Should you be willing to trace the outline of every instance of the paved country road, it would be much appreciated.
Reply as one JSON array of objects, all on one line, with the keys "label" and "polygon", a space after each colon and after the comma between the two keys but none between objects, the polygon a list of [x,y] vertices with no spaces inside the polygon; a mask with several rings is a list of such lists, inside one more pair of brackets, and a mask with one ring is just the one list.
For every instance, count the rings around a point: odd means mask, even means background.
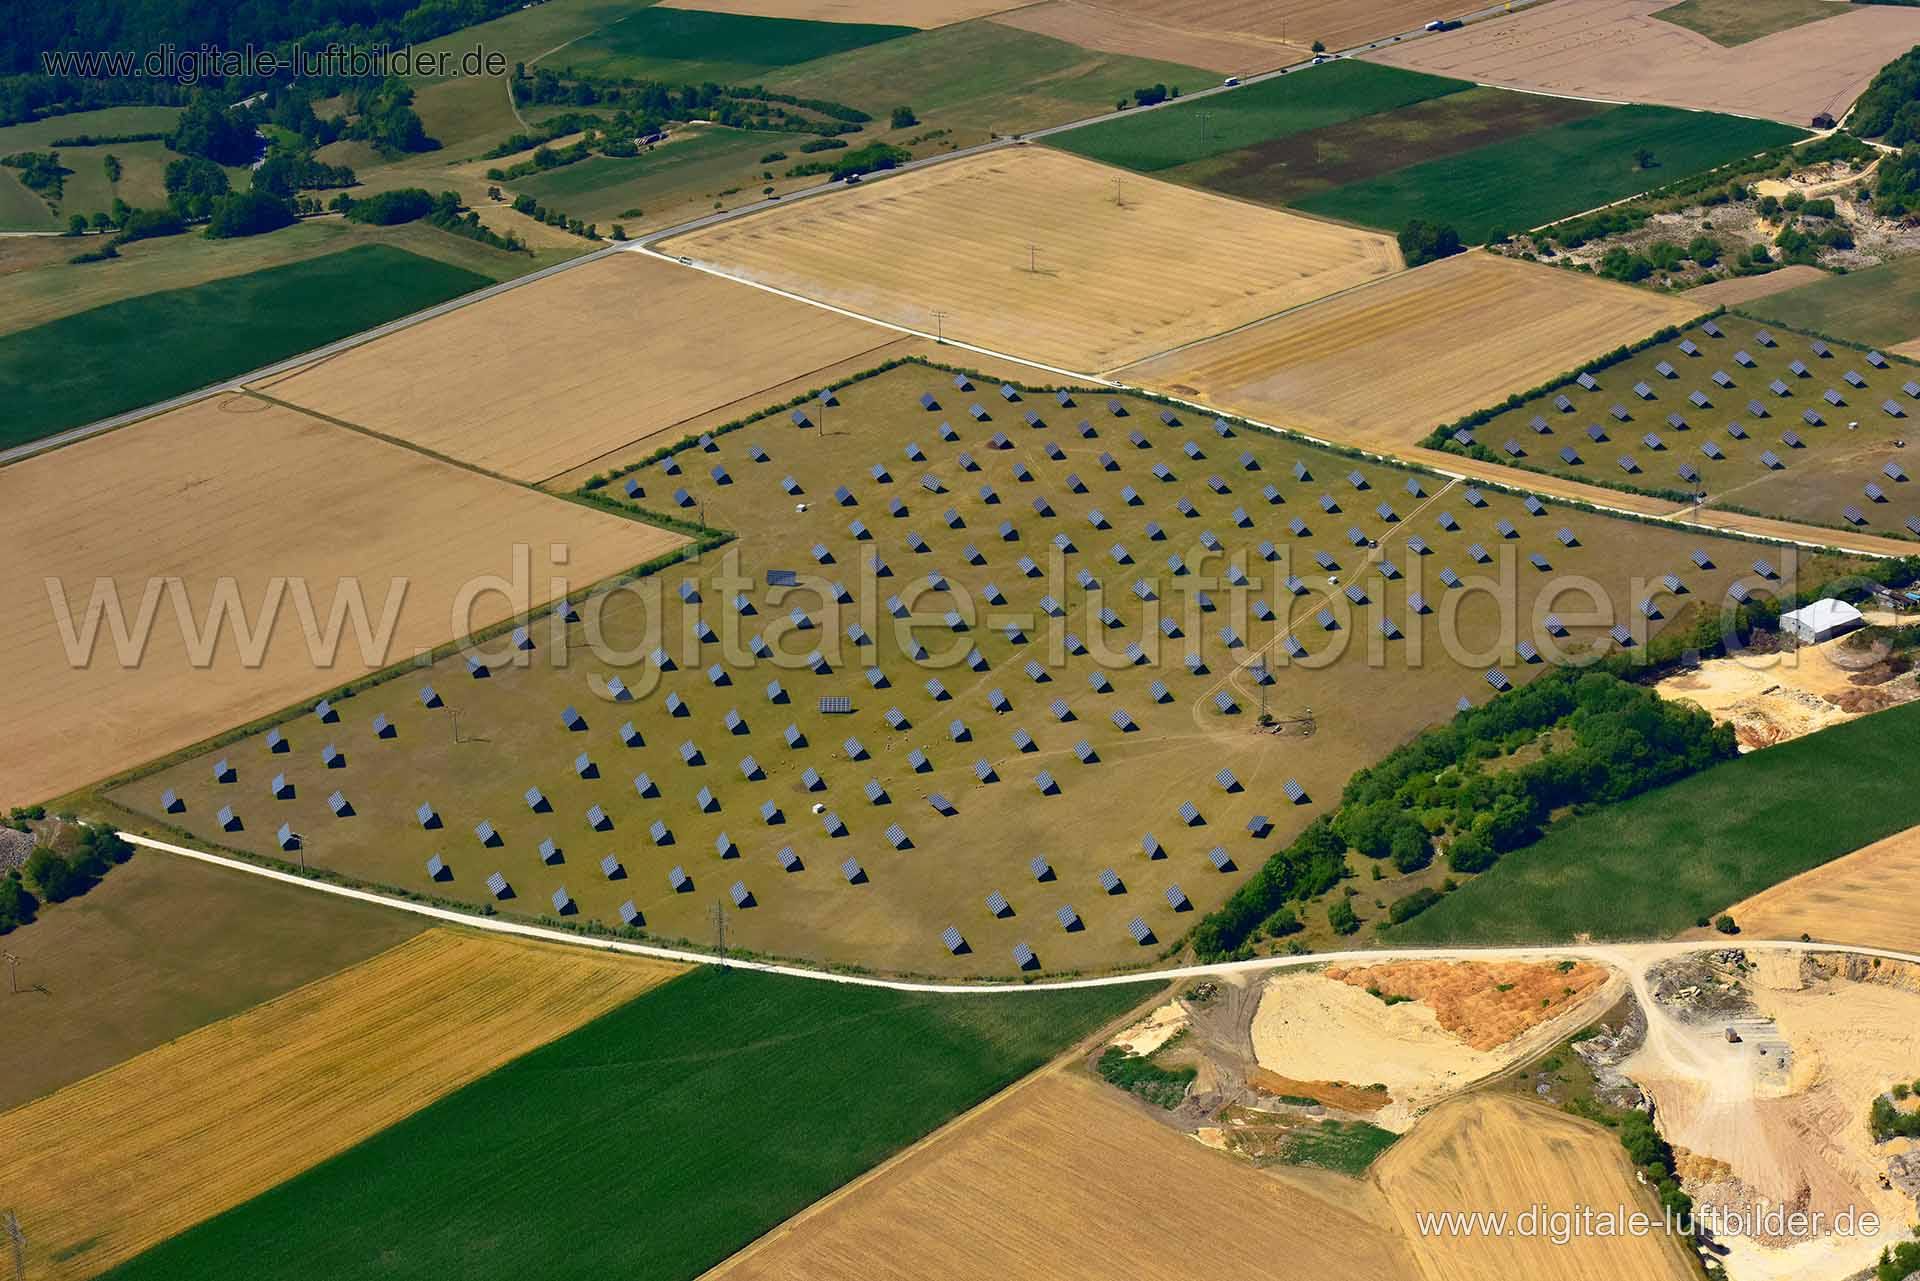
[{"label": "paved country road", "polygon": [[888,979],[641,944],[624,939],[548,928],[443,908],[313,879],[191,848],[121,831],[121,837],[136,846],[475,929],[690,964],[713,965],[811,980],[916,993],[982,995],[1088,988],[1258,972],[1329,964],[1362,964],[1425,959],[1508,960],[1575,957],[1601,962],[1633,975],[1642,975],[1645,965],[1662,957],[1732,946],[1749,951],[1783,950],[1851,954],[1920,964],[1920,955],[1876,947],[1780,940],[1731,939],[1723,943],[1712,941],[1386,949],[1365,949],[1184,966],[1083,978],[1020,982],[948,983]]}]

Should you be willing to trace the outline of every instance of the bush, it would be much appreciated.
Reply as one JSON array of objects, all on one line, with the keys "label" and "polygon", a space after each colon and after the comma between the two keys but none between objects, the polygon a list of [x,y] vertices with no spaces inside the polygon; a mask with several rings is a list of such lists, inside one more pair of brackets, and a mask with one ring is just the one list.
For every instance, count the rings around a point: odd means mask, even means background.
[{"label": "bush", "polygon": [[1397,925],[1418,915],[1440,901],[1442,896],[1438,889],[1428,886],[1398,899],[1390,906],[1388,913],[1390,922]]},{"label": "bush", "polygon": [[1449,226],[1429,222],[1423,219],[1413,219],[1398,234],[1398,243],[1407,265],[1411,267],[1461,252],[1462,246],[1457,232]]},{"label": "bush", "polygon": [[893,108],[891,115],[891,128],[896,129],[910,128],[915,126],[920,122],[910,106],[903,105]]},{"label": "bush", "polygon": [[0,934],[33,921],[37,908],[37,900],[27,890],[18,872],[0,876]]},{"label": "bush", "polygon": [[1726,914],[1722,914],[1714,919],[1713,926],[1717,932],[1727,935],[1733,935],[1739,932],[1738,926],[1732,917]]},{"label": "bush", "polygon": [[360,200],[343,199],[336,202],[349,220],[371,225],[396,225],[418,220],[434,209],[434,199],[426,190],[419,188],[405,188],[382,192],[372,197]]},{"label": "bush", "polygon": [[205,234],[207,238],[236,238],[266,233],[289,225],[296,219],[287,202],[264,192],[249,191],[242,193],[231,193],[214,201]]},{"label": "bush", "polygon": [[1328,915],[1329,924],[1336,933],[1344,936],[1353,934],[1359,929],[1360,923],[1351,906],[1350,901],[1344,898],[1338,898],[1329,906]]}]

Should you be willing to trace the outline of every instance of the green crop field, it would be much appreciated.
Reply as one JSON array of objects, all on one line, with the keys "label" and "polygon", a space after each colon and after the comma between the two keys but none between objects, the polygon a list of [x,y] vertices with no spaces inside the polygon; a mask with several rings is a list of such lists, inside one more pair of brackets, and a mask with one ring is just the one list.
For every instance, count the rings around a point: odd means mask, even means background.
[{"label": "green crop field", "polygon": [[1677,4],[1653,12],[1654,17],[1705,35],[1722,46],[1736,46],[1767,35],[1836,16],[1846,10],[1830,0],[1682,0]]},{"label": "green crop field", "polygon": [[[710,908],[737,883],[753,902],[730,916],[728,938],[755,952],[904,973],[1010,977],[1021,942],[1050,973],[1147,964],[1337,795],[1352,772],[1488,688],[1489,665],[1524,682],[1545,663],[1520,661],[1523,637],[1545,658],[1608,647],[1615,622],[1641,637],[1718,607],[1755,555],[1738,542],[1482,493],[1249,428],[1211,422],[1104,392],[1005,400],[992,385],[958,389],[947,373],[910,363],[843,386],[820,427],[796,427],[784,410],[622,477],[598,492],[608,500],[741,533],[721,548],[580,606],[580,621],[535,620],[523,651],[502,638],[474,653],[403,673],[337,704],[338,722],[293,715],[278,753],[257,734],[179,759],[113,790],[111,800],[195,844],[277,859],[282,823],[305,842],[307,862],[356,879],[535,917],[565,912],[618,927],[628,906],[648,937],[711,940]],[[1650,621],[1636,605],[1668,570],[1685,583]],[[498,870],[514,896],[495,902],[483,883]],[[954,956],[940,938],[951,925],[970,947]],[[354,813],[337,818],[325,799],[337,788]],[[425,863],[438,852],[451,879],[430,880]],[[1554,610],[1567,611],[1567,637],[1545,627]],[[984,900],[998,889],[1012,906],[996,917]],[[213,763],[224,756],[238,775],[216,782]],[[185,808],[161,813],[166,788]],[[1084,928],[1059,927],[1065,905]]]},{"label": "green crop field", "polygon": [[1607,109],[1598,104],[1476,86],[1399,108],[1292,134],[1160,171],[1156,176],[1263,203],[1287,206],[1311,194],[1364,180],[1413,164],[1458,154],[1590,116]]},{"label": "green crop field", "polygon": [[61,228],[63,223],[41,194],[26,187],[20,180],[18,171],[0,167],[0,230],[41,231]]},{"label": "green crop field", "polygon": [[1741,757],[1654,792],[1556,825],[1540,842],[1515,852],[1423,914],[1381,935],[1393,944],[1524,943],[1569,940],[1583,933],[1605,940],[1654,938],[1673,934],[1765,888],[1920,822],[1920,796],[1905,765],[1920,751],[1920,705],[1907,704]]},{"label": "green crop field", "polygon": [[664,209],[677,200],[690,200],[732,189],[746,189],[757,199],[763,168],[780,174],[791,161],[760,165],[758,157],[772,150],[794,146],[791,135],[757,131],[713,130],[627,158],[600,155],[518,181],[510,188],[517,194],[526,194],[571,216],[605,224],[629,208]]},{"label": "green crop field", "polygon": [[1743,304],[1740,310],[1778,323],[1816,332],[1833,334],[1859,342],[1890,346],[1920,339],[1920,256],[1909,256],[1841,276],[1833,276]]},{"label": "green crop field", "polygon": [[371,244],[285,266],[119,301],[0,337],[0,395],[17,408],[0,427],[0,446],[17,444],[173,396],[298,353],[492,283],[473,272],[386,246]]},{"label": "green crop field", "polygon": [[1155,172],[1202,159],[1470,89],[1468,82],[1356,61],[1342,60],[1268,80],[1203,100],[1117,116],[1112,122],[1072,131],[1052,140],[1052,145],[1100,161],[1144,172]]},{"label": "green crop field", "polygon": [[911,104],[925,129],[948,128],[960,144],[977,143],[990,132],[1017,133],[1105,111],[1135,88],[1157,84],[1196,86],[1216,83],[1216,74],[1177,64],[1086,50],[1070,43],[988,21],[972,21],[926,31],[768,74],[766,87],[803,96],[823,97],[861,107],[883,122],[892,105]]},{"label": "green crop field", "polygon": [[915,34],[916,27],[800,20],[649,6],[584,37],[555,56],[553,62],[611,75],[664,79],[677,83],[752,83],[768,69],[787,67]]},{"label": "green crop field", "polygon": [[442,1099],[346,1153],[106,1274],[122,1281],[379,1277],[394,1281],[469,1276],[692,1278],[810,1204],[1149,997],[1156,985],[983,997],[916,995],[708,968],[680,978]]},{"label": "green crop field", "polygon": [[[1300,210],[1394,231],[1416,217],[1449,224],[1469,243],[1542,225],[1804,136],[1804,131],[1777,123],[1655,106],[1630,105],[1445,159],[1421,163],[1298,200]],[[1636,169],[1635,154],[1643,148],[1653,153],[1654,169]]]},{"label": "green crop field", "polygon": [[[1871,354],[1833,344],[1820,356],[1811,337],[1733,314],[1712,322],[1720,337],[1698,326],[1597,373],[1592,390],[1570,382],[1498,414],[1472,431],[1481,449],[1498,462],[1599,484],[1672,494],[1677,500],[1704,489],[1712,505],[1834,526],[1849,525],[1892,537],[1920,537],[1920,500],[1909,477],[1920,463],[1904,445],[1920,407],[1920,367],[1882,357],[1882,368],[1871,363]],[[1888,400],[1901,410],[1897,418],[1883,407]]]}]

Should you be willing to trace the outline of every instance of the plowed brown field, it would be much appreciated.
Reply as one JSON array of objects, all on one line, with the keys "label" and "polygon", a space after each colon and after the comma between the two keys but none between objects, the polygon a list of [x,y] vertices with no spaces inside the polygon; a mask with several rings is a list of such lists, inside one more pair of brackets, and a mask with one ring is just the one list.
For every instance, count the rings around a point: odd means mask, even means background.
[{"label": "plowed brown field", "polygon": [[634,957],[435,929],[367,961],[222,1022],[215,1023],[12,1112],[0,1114],[0,1184],[31,1237],[28,1278],[89,1277],[332,1156],[458,1087],[678,974],[684,968]]},{"label": "plowed brown field", "polygon": [[929,29],[994,14],[1022,0],[886,0],[885,4],[872,0],[663,0],[660,7],[688,9],[795,20],[902,25]]},{"label": "plowed brown field", "polygon": [[1443,423],[1545,381],[1607,350],[1698,314],[1694,304],[1577,274],[1473,251],[1130,366],[1119,374],[1126,381],[1173,394],[1195,396],[1221,408],[1350,443],[1385,449],[1403,448]]},{"label": "plowed brown field", "polygon": [[791,205],[672,239],[664,248],[735,274],[929,333],[942,311],[945,337],[1081,371],[1101,370],[1396,272],[1401,262],[1392,238],[1323,223],[1128,174],[1091,161],[1044,149],[1014,149],[875,180],[843,196]]}]

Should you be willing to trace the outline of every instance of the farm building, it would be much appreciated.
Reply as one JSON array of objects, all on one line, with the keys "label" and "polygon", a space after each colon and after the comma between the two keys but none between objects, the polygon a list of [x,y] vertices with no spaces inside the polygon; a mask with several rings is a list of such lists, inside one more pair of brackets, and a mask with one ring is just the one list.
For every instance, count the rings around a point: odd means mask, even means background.
[{"label": "farm building", "polygon": [[1859,611],[1846,603],[1830,597],[1781,615],[1782,631],[1804,644],[1823,642],[1860,627],[1864,621]]}]

